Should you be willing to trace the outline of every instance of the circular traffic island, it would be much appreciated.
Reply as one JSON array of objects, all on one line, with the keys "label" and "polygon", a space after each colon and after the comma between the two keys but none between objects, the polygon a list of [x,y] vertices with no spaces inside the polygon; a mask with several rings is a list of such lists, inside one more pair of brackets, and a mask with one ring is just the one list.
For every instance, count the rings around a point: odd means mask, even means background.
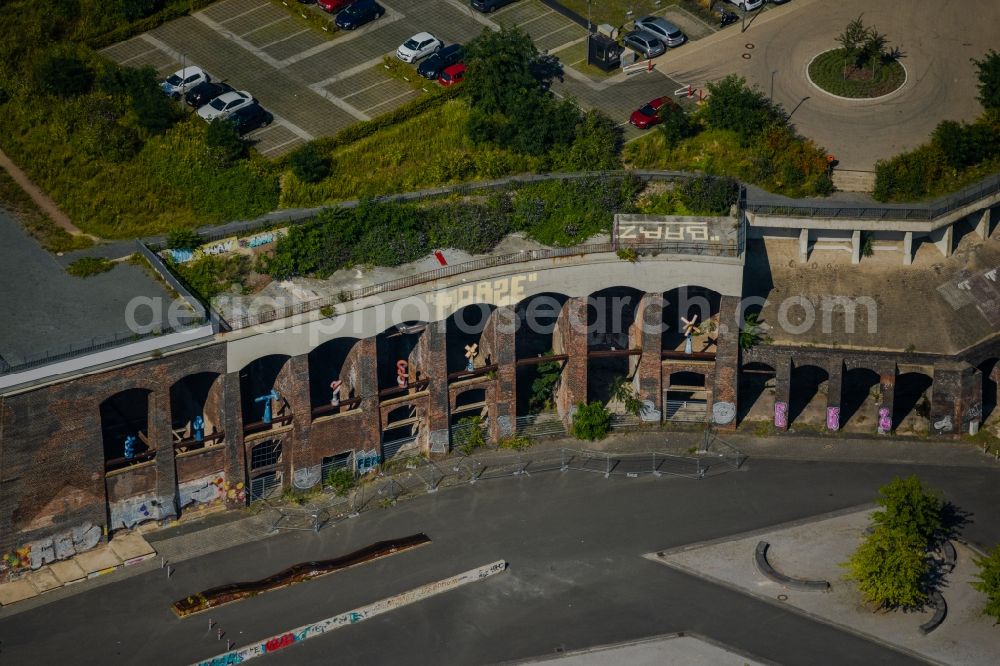
[{"label": "circular traffic island", "polygon": [[807,67],[807,76],[816,87],[827,93],[837,97],[849,99],[874,99],[886,96],[902,87],[906,79],[906,70],[897,59],[889,57],[882,58],[875,64],[860,66],[854,65],[844,49],[839,48],[823,52],[814,57]]}]

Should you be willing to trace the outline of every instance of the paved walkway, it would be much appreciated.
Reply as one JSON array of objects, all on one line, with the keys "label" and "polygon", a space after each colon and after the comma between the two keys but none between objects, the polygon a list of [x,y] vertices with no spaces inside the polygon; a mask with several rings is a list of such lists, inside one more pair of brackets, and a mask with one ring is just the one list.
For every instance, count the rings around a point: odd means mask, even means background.
[{"label": "paved walkway", "polygon": [[32,199],[39,208],[57,225],[73,235],[81,235],[84,233],[79,228],[75,226],[69,218],[48,195],[35,185],[27,176],[4,152],[0,149],[0,167],[7,171],[12,178]]}]

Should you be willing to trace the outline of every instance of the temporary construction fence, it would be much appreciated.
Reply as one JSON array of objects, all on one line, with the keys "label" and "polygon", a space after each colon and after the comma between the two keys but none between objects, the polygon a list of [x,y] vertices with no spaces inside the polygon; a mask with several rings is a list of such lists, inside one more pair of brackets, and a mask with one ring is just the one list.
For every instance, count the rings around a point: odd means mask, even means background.
[{"label": "temporary construction fence", "polygon": [[422,455],[401,455],[384,463],[378,473],[364,477],[348,492],[339,495],[329,488],[309,498],[303,504],[283,503],[270,499],[258,500],[253,504],[268,512],[267,531],[294,530],[319,531],[326,525],[356,516],[365,511],[394,505],[400,498],[433,493],[441,488],[476,484],[490,480],[547,473],[588,472],[610,477],[637,478],[641,476],[686,478],[696,480],[742,469],[746,457],[738,449],[718,438],[714,433],[706,432],[700,447],[690,455],[655,451],[631,452],[601,451],[567,447],[517,451],[501,449],[477,449],[470,455],[456,455],[442,460],[431,460]]}]

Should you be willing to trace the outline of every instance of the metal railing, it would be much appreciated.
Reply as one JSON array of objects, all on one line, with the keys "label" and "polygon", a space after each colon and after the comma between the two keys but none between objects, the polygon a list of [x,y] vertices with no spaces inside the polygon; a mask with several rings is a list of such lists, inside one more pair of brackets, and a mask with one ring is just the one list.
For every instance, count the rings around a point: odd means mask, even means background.
[{"label": "metal railing", "polygon": [[984,198],[1000,193],[1000,174],[994,174],[953,194],[943,196],[925,203],[905,204],[805,200],[800,201],[762,195],[757,201],[747,201],[746,210],[755,214],[777,216],[858,219],[869,220],[890,220],[905,221],[910,220],[931,221]]}]

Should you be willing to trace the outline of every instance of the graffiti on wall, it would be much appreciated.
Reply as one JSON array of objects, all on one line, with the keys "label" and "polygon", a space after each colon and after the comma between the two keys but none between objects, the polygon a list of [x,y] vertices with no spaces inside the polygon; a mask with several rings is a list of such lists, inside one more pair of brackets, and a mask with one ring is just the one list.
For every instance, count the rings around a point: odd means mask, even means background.
[{"label": "graffiti on wall", "polygon": [[176,263],[185,263],[201,257],[222,255],[242,250],[251,250],[268,245],[287,235],[287,228],[283,228],[264,232],[243,238],[231,237],[212,242],[201,246],[195,249],[168,249],[163,253]]},{"label": "graffiti on wall", "polygon": [[322,474],[322,465],[316,465],[314,466],[294,469],[292,477],[293,485],[296,489],[306,490],[314,487],[320,482]]},{"label": "graffiti on wall", "polygon": [[198,666],[222,666],[241,663],[249,659],[265,655],[336,629],[363,621],[390,611],[457,588],[466,584],[476,582],[505,571],[507,562],[501,560],[446,579],[427,584],[395,596],[380,600],[362,607],[255,642],[244,648],[221,654],[209,659],[198,662]]},{"label": "graffiti on wall", "polygon": [[365,474],[376,468],[381,463],[381,456],[378,450],[374,449],[368,451],[358,451],[355,458],[357,471],[360,474]]},{"label": "graffiti on wall", "polygon": [[210,475],[194,480],[178,484],[178,503],[181,508],[194,504],[200,505],[212,503],[222,499],[225,494],[225,484],[223,473],[219,471]]},{"label": "graffiti on wall", "polygon": [[736,406],[733,402],[720,401],[713,404],[712,413],[712,419],[714,424],[721,425],[727,425],[733,422],[736,416]]},{"label": "graffiti on wall", "polygon": [[840,408],[838,407],[832,406],[827,408],[826,421],[826,426],[828,430],[835,431],[839,430],[840,424]]},{"label": "graffiti on wall", "polygon": [[103,532],[101,527],[87,522],[46,538],[35,540],[0,556],[0,580],[30,570],[34,570],[58,560],[68,558],[96,547],[100,540]]},{"label": "graffiti on wall", "polygon": [[878,410],[878,434],[888,434],[892,428],[892,420],[889,408],[883,407]]},{"label": "graffiti on wall", "polygon": [[774,405],[774,424],[776,428],[783,429],[788,428],[788,403],[781,401],[776,401]]},{"label": "graffiti on wall", "polygon": [[147,494],[117,501],[109,504],[110,512],[109,530],[124,529],[129,529],[139,524],[152,520],[158,520],[173,515],[173,511],[164,511],[163,503],[153,494]]},{"label": "graffiti on wall", "polygon": [[952,432],[954,428],[951,415],[946,415],[933,423],[933,429],[939,433],[945,433]]}]

